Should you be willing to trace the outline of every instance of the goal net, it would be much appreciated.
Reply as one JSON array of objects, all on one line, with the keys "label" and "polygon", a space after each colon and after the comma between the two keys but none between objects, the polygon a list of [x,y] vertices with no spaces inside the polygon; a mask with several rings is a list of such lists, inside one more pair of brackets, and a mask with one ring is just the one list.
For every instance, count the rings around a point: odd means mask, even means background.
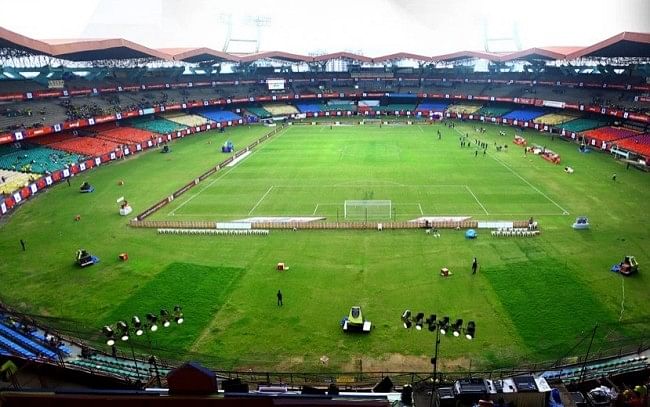
[{"label": "goal net", "polygon": [[348,220],[357,220],[361,221],[370,220],[387,220],[391,219],[392,211],[392,200],[346,200],[344,204],[344,218]]}]

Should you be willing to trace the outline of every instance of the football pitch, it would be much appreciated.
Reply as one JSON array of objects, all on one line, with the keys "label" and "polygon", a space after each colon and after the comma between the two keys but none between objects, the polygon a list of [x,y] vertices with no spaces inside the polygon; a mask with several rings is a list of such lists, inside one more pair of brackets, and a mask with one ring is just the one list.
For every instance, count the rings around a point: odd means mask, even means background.
[{"label": "football pitch", "polygon": [[[101,326],[180,304],[187,323],[151,334],[152,343],[135,340],[136,351],[178,361],[199,360],[213,368],[291,371],[356,371],[361,364],[365,371],[428,371],[435,337],[428,331],[404,330],[399,317],[405,309],[476,322],[476,339],[442,338],[440,362],[443,370],[512,366],[584,354],[594,325],[598,325],[592,353],[647,341],[650,234],[645,226],[650,208],[649,175],[622,165],[604,154],[578,152],[576,145],[532,131],[523,132],[529,143],[543,145],[562,155],[562,165],[553,165],[513,144],[514,128],[486,125],[486,133],[475,132],[476,123],[456,123],[454,129],[442,125],[290,126],[257,147],[234,166],[223,168],[154,214],[152,220],[230,221],[255,217],[322,217],[329,221],[346,219],[345,200],[391,201],[390,209],[377,215],[380,219],[405,221],[424,216],[460,216],[489,221],[536,219],[542,232],[536,237],[494,237],[481,228],[477,240],[466,240],[463,231],[441,230],[437,239],[421,230],[272,230],[268,236],[212,236],[158,235],[154,229],[131,228],[117,213],[116,199],[125,196],[137,214],[228,157],[217,150],[228,139],[241,149],[270,130],[256,125],[194,135],[171,143],[171,154],[148,152],[76,176],[71,186],[56,185],[0,222],[1,300],[26,313],[37,315],[62,332],[102,346]],[[368,336],[344,334],[338,323],[357,304],[374,327]],[[626,255],[635,255],[641,265],[639,274],[627,279],[608,270]],[[74,266],[74,252],[82,246],[102,261],[86,270]],[[588,215],[593,228],[575,232],[570,226],[579,215]],[[86,180],[96,188],[93,194],[80,194],[77,187]],[[472,257],[478,257],[479,273],[471,275]],[[449,279],[438,276],[442,266],[454,273]],[[275,294],[281,289],[285,306],[277,307]],[[279,261],[291,267],[285,273],[274,270]],[[487,152],[476,148],[475,138],[488,145]],[[124,251],[130,255],[125,263],[116,257]],[[564,173],[564,164],[574,167],[575,174]],[[27,242],[27,251],[20,251],[19,238]],[[461,136],[466,135],[469,146],[461,147]]]},{"label": "football pitch", "polygon": [[177,220],[215,219],[226,220],[270,216],[312,216],[343,220],[347,219],[344,206],[345,200],[386,200],[391,202],[390,210],[382,214],[374,213],[376,219],[408,220],[423,216],[471,216],[477,218],[512,217],[523,220],[531,216],[568,215],[568,211],[539,188],[545,188],[538,179],[528,180],[495,153],[493,144],[489,156],[474,143],[478,136],[468,138],[468,146],[460,148],[459,134],[448,128],[443,140],[423,126],[381,127],[345,126],[333,128],[328,127],[292,126],[268,142],[238,164],[212,176],[181,199],[175,201],[162,213]]}]

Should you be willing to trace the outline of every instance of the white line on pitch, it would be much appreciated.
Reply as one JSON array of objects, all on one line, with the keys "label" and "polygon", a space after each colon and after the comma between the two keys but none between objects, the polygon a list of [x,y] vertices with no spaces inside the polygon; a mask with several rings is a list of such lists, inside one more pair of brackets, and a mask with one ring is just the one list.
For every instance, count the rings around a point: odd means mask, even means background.
[{"label": "white line on pitch", "polygon": [[520,175],[504,162],[491,154],[492,158],[494,159],[507,169],[516,176],[523,181],[528,185],[534,190],[543,196],[561,210],[563,211],[562,215],[569,215],[569,212],[541,191]]},{"label": "white line on pitch", "polygon": [[[169,213],[167,216],[174,216],[176,211],[177,211],[190,201],[199,195],[214,184],[214,183],[230,173],[241,166],[236,166],[234,167],[229,167],[228,166],[229,170],[223,170],[227,172],[225,172],[216,178],[195,194],[190,197]],[[287,132],[291,127],[287,127],[277,134],[277,136],[273,138],[266,143],[262,144],[259,148],[255,148],[249,155],[249,157],[261,150],[265,146],[269,144],[278,138],[283,134]]]},{"label": "white line on pitch", "polygon": [[420,212],[421,215],[424,215],[423,210],[420,203],[418,203],[418,205]]},{"label": "white line on pitch", "polygon": [[315,215],[317,212],[319,205],[320,204],[316,204],[316,206],[312,214],[313,215]]},{"label": "white line on pitch", "polygon": [[275,186],[271,186],[262,197],[258,201],[249,212],[248,215],[252,214],[252,213],[265,198],[271,191],[274,187]]},{"label": "white line on pitch", "polygon": [[469,186],[465,185],[465,187],[467,190],[474,198],[481,208],[482,208],[486,215],[489,215],[488,211],[486,209],[476,196],[472,191]]},{"label": "white line on pitch", "polygon": [[424,131],[421,126],[417,125],[416,127],[423,133],[424,133]]}]

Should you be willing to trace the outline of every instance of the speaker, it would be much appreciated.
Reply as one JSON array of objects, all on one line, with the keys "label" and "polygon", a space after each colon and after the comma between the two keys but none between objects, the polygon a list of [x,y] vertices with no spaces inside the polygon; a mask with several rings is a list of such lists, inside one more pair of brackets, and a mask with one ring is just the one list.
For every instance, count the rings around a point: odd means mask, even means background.
[{"label": "speaker", "polygon": [[338,386],[334,383],[330,383],[329,387],[328,388],[328,395],[339,395],[339,390]]},{"label": "speaker", "polygon": [[512,378],[514,382],[518,392],[537,392],[538,389],[533,376],[518,376]]},{"label": "speaker", "polygon": [[236,378],[229,380],[224,380],[222,383],[222,387],[225,393],[249,393],[249,387],[247,383],[242,383],[240,378]]},{"label": "speaker", "polygon": [[374,386],[372,391],[376,393],[388,393],[392,391],[393,389],[393,383],[389,376],[385,376],[379,383]]},{"label": "speaker", "polygon": [[320,389],[310,386],[306,385],[302,387],[301,394],[306,395],[325,395],[326,391],[324,389]]},{"label": "speaker", "polygon": [[406,406],[411,406],[413,403],[413,391],[410,385],[406,384],[403,388],[401,394],[401,402]]}]

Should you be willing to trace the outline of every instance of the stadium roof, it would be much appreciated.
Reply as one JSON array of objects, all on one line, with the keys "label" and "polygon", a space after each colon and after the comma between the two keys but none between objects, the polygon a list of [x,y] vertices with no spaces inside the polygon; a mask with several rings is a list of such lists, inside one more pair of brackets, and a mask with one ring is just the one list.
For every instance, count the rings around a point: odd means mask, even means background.
[{"label": "stadium roof", "polygon": [[41,54],[50,55],[50,47],[47,43],[37,40],[35,40],[17,33],[5,29],[0,26],[0,48],[11,48],[29,52],[35,54]]},{"label": "stadium roof", "polygon": [[171,59],[170,55],[164,53],[160,51],[152,49],[124,39],[97,39],[73,40],[43,40],[51,46],[51,55],[60,58],[73,61],[85,61],[119,59],[152,58],[166,60]]},{"label": "stadium roof", "polygon": [[372,58],[352,53],[348,52],[335,52],[337,53],[332,53],[320,55],[313,58],[313,62],[319,62],[340,59],[345,59],[360,62],[372,63]]},{"label": "stadium roof", "polygon": [[190,63],[195,63],[207,61],[217,61],[221,62],[225,61],[232,62],[239,62],[240,58],[236,56],[209,48],[202,47],[204,48],[168,48],[158,49],[158,51],[165,53],[173,57],[174,60],[187,62]]},{"label": "stadium roof", "polygon": [[431,57],[434,62],[451,62],[459,60],[472,59],[485,59],[494,62],[499,62],[501,57],[497,54],[494,54],[485,52],[473,51],[461,51],[457,52]]},{"label": "stadium roof", "polygon": [[433,59],[430,57],[416,54],[401,52],[400,53],[396,53],[373,58],[373,62],[382,62],[398,60],[405,60],[409,59],[418,61],[423,62],[428,62]]},{"label": "stadium roof", "polygon": [[517,60],[559,60],[583,58],[600,58],[633,57],[650,58],[650,33],[642,33],[624,32],[588,47],[538,47],[512,53],[499,54],[476,51],[462,51],[430,57],[403,52],[386,55],[373,58],[348,52],[330,53],[314,57],[279,51],[273,51],[244,55],[233,55],[205,47],[193,48],[170,48],[154,49],[123,39],[102,39],[36,40],[0,27],[0,48],[13,49],[37,55],[45,55],[73,61],[115,60],[140,58],[183,61],[191,64],[205,61],[249,62],[266,59],[272,59],[296,63],[320,62],[341,59],[364,63],[380,63],[390,61],[409,59],[424,62],[451,62],[470,59],[484,59],[494,62],[501,62]]},{"label": "stadium roof", "polygon": [[560,60],[567,59],[567,55],[583,49],[582,47],[542,47],[538,48],[536,47],[504,55],[499,59],[503,61],[524,60],[528,61],[535,60]]},{"label": "stadium roof", "polygon": [[570,59],[585,57],[650,57],[650,33],[644,33],[624,32],[600,42],[572,53],[567,57]]},{"label": "stadium roof", "polygon": [[240,62],[253,62],[258,60],[269,59],[273,59],[291,62],[312,62],[312,57],[278,51],[270,51],[268,52],[264,52],[242,56],[239,58]]}]

